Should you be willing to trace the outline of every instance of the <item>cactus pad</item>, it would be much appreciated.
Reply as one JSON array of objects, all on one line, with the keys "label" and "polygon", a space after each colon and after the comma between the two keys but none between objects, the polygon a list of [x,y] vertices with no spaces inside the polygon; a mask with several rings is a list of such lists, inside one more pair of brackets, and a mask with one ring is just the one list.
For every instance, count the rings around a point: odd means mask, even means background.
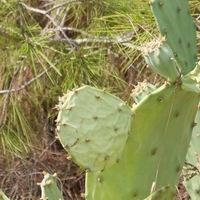
[{"label": "cactus pad", "polygon": [[150,4],[153,13],[161,33],[165,38],[166,36],[166,41],[172,50],[176,59],[179,70],[184,75],[193,70],[194,69],[197,57],[196,40],[196,28],[190,13],[188,2],[188,0],[152,0]]},{"label": "cactus pad", "polygon": [[132,90],[131,96],[133,99],[136,105],[146,96],[149,95],[149,94],[157,89],[156,86],[153,85],[149,83],[145,80],[146,81],[140,82],[138,84],[133,91]]},{"label": "cactus pad", "polygon": [[190,181],[186,181],[185,180],[184,185],[186,188],[186,189],[192,200],[196,200],[200,199],[200,175],[196,175],[189,180]]},{"label": "cactus pad", "polygon": [[87,200],[114,200],[122,200],[120,199],[132,200],[143,199],[147,197],[150,193],[153,183],[155,183],[155,191],[169,184],[172,190],[176,190],[175,185],[178,184],[179,178],[185,159],[192,131],[194,120],[199,99],[199,95],[192,92],[183,91],[180,86],[172,85],[165,85],[143,98],[133,110],[135,118],[132,124],[131,133],[127,141],[126,146],[123,152],[120,162],[101,172],[86,173],[86,191],[85,195]]},{"label": "cactus pad", "polygon": [[43,171],[44,177],[41,183],[38,183],[39,186],[40,184],[41,190],[41,198],[39,199],[44,200],[64,200],[64,199],[58,187],[57,188],[56,179],[56,174],[52,175],[48,173],[44,172]]},{"label": "cactus pad", "polygon": [[133,113],[128,107],[125,102],[105,91],[88,86],[84,86],[76,90],[68,92],[65,96],[60,99],[60,103],[58,106],[59,112],[57,120],[57,129],[58,137],[63,146],[70,155],[70,159],[80,166],[82,168],[88,171],[97,171],[102,170],[120,161],[121,154],[124,148],[130,131],[131,123],[133,119]]},{"label": "cactus pad", "polygon": [[162,44],[158,44],[159,46],[152,49],[151,48],[152,47],[146,47],[151,49],[147,50],[149,51],[145,56],[146,63],[157,73],[165,78],[171,80],[169,81],[175,82],[179,76],[179,72],[176,65],[177,65],[175,61],[174,55],[171,49],[167,43],[165,42],[160,43]]}]

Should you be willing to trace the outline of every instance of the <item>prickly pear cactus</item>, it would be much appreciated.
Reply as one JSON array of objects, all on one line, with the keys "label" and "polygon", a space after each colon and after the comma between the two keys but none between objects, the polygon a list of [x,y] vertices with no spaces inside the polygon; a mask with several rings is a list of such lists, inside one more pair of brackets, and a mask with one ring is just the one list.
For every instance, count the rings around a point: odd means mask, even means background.
[{"label": "prickly pear cactus", "polygon": [[0,200],[10,200],[3,192],[0,188]]},{"label": "prickly pear cactus", "polygon": [[168,80],[164,85],[157,89],[151,88],[149,93],[147,88],[143,88],[141,92],[135,93],[133,97],[136,104],[131,110],[126,106],[124,102],[113,96],[103,91],[86,86],[69,93],[60,100],[60,104],[58,105],[59,113],[57,121],[58,131],[58,136],[63,146],[69,153],[73,161],[86,170],[86,185],[85,196],[86,200],[119,200],[124,199],[128,200],[157,199],[173,199],[179,179],[184,163],[192,132],[195,123],[194,121],[200,97],[200,70],[197,65],[195,69],[196,55],[196,35],[194,24],[190,14],[187,0],[152,0],[150,5],[162,35],[162,39],[152,43],[144,49],[145,59],[151,68]]},{"label": "prickly pear cactus", "polygon": [[113,200],[111,199],[119,200],[124,199],[128,200],[143,199],[150,195],[149,194],[153,184],[155,189],[156,190],[169,184],[174,192],[176,191],[175,187],[178,183],[180,174],[184,163],[188,145],[189,145],[190,137],[194,123],[194,119],[199,99],[199,95],[193,92],[183,91],[179,86],[173,85],[165,85],[148,95],[133,108],[133,111],[135,118],[132,124],[131,133],[126,144],[125,148],[119,163],[114,165],[110,168],[98,173],[86,173],[86,191],[85,195],[87,200]]},{"label": "prickly pear cactus", "polygon": [[[176,64],[178,71],[185,75],[191,71],[195,68],[197,56],[196,43],[196,27],[190,14],[188,0],[151,0],[150,3],[152,11],[158,26],[162,35],[162,36],[166,38],[166,42],[172,50],[177,63]],[[168,66],[170,68],[174,68],[169,66]]]},{"label": "prickly pear cactus", "polygon": [[60,104],[58,105],[59,113],[57,120],[57,131],[58,137],[62,144],[69,154],[71,159],[82,168],[88,171],[99,171],[109,167],[120,161],[121,154],[124,148],[130,131],[130,127],[132,120],[132,112],[125,102],[103,90],[96,89],[89,86],[84,86],[76,90],[68,92],[65,96],[60,99]]},{"label": "prickly pear cactus", "polygon": [[39,199],[44,200],[64,200],[63,196],[62,196],[61,192],[57,186],[56,181],[56,174],[52,175],[48,173],[44,172],[43,171],[44,177],[44,178],[41,183],[38,183],[38,184],[41,188],[41,198]]}]

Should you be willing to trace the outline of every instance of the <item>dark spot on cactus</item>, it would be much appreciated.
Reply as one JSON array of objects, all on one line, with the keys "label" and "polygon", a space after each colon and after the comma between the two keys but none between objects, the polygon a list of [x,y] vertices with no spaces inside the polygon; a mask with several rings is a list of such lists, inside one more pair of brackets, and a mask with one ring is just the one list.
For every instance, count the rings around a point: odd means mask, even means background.
[{"label": "dark spot on cactus", "polygon": [[191,43],[189,41],[188,46],[189,47],[191,47]]},{"label": "dark spot on cactus", "polygon": [[159,102],[163,102],[163,98],[161,96],[158,100]]},{"label": "dark spot on cactus", "polygon": [[105,160],[109,160],[111,158],[109,156],[105,156]]},{"label": "dark spot on cactus", "polygon": [[87,138],[85,141],[88,142],[91,140]]},{"label": "dark spot on cactus", "polygon": [[136,197],[138,196],[138,192],[134,192],[133,196]]},{"label": "dark spot on cactus", "polygon": [[96,180],[99,180],[97,181],[101,183],[102,181],[102,179],[100,177]]},{"label": "dark spot on cactus", "polygon": [[188,62],[186,60],[185,63],[186,67],[188,64]]},{"label": "dark spot on cactus", "polygon": [[180,116],[180,112],[177,112],[175,116],[177,117]]},{"label": "dark spot on cactus", "polygon": [[155,155],[157,152],[157,148],[154,148],[151,152],[152,155]]},{"label": "dark spot on cactus", "polygon": [[72,108],[73,107],[69,107],[66,109],[70,111]]},{"label": "dark spot on cactus", "polygon": [[95,120],[99,118],[96,116],[93,117]]},{"label": "dark spot on cactus", "polygon": [[117,131],[118,129],[118,127],[116,127],[115,126],[114,131]]},{"label": "dark spot on cactus", "polygon": [[159,3],[160,8],[161,7],[163,6],[163,2],[161,0]]},{"label": "dark spot on cactus", "polygon": [[159,59],[160,59],[160,55],[158,54],[155,56]]},{"label": "dark spot on cactus", "polygon": [[98,100],[100,97],[99,95],[95,95],[95,96]]},{"label": "dark spot on cactus", "polygon": [[177,11],[180,12],[181,10],[180,6],[179,8],[178,6]]},{"label": "dark spot on cactus", "polygon": [[67,143],[66,145],[65,143],[64,148],[69,149],[69,147]]},{"label": "dark spot on cactus", "polygon": [[174,53],[174,56],[177,57],[178,57],[177,53]]},{"label": "dark spot on cactus", "polygon": [[116,160],[116,163],[118,163],[118,165],[120,161],[119,158]]},{"label": "dark spot on cactus", "polygon": [[123,110],[119,107],[118,110],[119,112]]},{"label": "dark spot on cactus", "polygon": [[170,184],[168,184],[164,187],[168,189],[170,188]]},{"label": "dark spot on cactus", "polygon": [[164,31],[165,35],[169,32],[168,31],[166,28]]},{"label": "dark spot on cactus", "polygon": [[179,39],[179,43],[182,43],[182,39]]},{"label": "dark spot on cactus", "polygon": [[199,190],[195,189],[195,193],[199,194]]},{"label": "dark spot on cactus", "polygon": [[177,168],[177,172],[181,172],[183,168],[182,166],[178,166]]},{"label": "dark spot on cactus", "polygon": [[192,124],[192,128],[194,128],[197,124],[198,123],[194,122]]}]

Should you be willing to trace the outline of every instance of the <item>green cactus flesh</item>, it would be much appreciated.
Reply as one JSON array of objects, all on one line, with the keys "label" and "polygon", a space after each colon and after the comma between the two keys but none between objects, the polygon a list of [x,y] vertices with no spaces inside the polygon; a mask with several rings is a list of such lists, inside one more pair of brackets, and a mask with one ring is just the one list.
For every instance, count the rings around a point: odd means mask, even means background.
[{"label": "green cactus flesh", "polygon": [[146,80],[142,82],[139,82],[135,89],[132,91],[131,96],[133,99],[135,104],[137,105],[145,96],[149,95],[149,94],[157,89],[156,86],[153,85],[149,83]]},{"label": "green cactus flesh", "polygon": [[175,82],[179,76],[179,72],[178,72],[175,60],[174,55],[171,49],[167,43],[166,42],[162,42],[164,43],[159,44],[158,48],[150,50],[149,50],[150,52],[145,55],[145,60],[148,65],[157,73],[164,77],[164,78],[168,79],[173,82]]},{"label": "green cactus flesh", "polygon": [[187,154],[186,158],[186,162],[187,162],[195,166],[196,168],[199,164],[200,166],[200,104],[199,104],[197,112],[195,119],[196,126],[194,128],[192,134],[189,148]]},{"label": "green cactus flesh", "polygon": [[52,175],[48,173],[44,172],[44,177],[41,183],[39,184],[41,188],[41,198],[39,199],[44,200],[64,200],[63,196],[62,196],[61,192],[57,186],[56,179],[56,174]]},{"label": "green cactus flesh", "polygon": [[184,187],[185,185],[186,189],[192,200],[196,200],[200,199],[200,175],[196,175],[193,177],[188,181],[184,182]]},{"label": "green cactus flesh", "polygon": [[166,37],[166,41],[171,48],[177,61],[177,65],[182,73],[184,75],[194,69],[196,61],[197,56],[196,43],[196,28],[190,13],[188,2],[188,0],[152,0],[150,4],[153,13],[159,28],[162,35]]},{"label": "green cactus flesh", "polygon": [[164,187],[159,189],[158,190],[154,192],[146,198],[143,200],[170,200],[174,198],[175,194],[173,189],[168,185]]},{"label": "green cactus flesh", "polygon": [[187,154],[186,159],[186,163],[187,163],[186,167],[183,171],[184,177],[184,181],[183,183],[187,191],[191,198],[192,199],[200,199],[200,104],[199,104],[197,112],[195,119],[196,126],[194,128],[192,134],[189,148]]},{"label": "green cactus flesh", "polygon": [[101,90],[88,86],[84,86],[74,91],[68,92],[65,96],[60,99],[60,103],[58,106],[59,112],[57,120],[57,127],[58,137],[64,147],[69,154],[71,159],[82,168],[88,171],[99,171],[111,166],[120,160],[121,155],[126,143],[130,131],[131,123],[133,119],[131,109],[127,106],[125,102],[103,90]]},{"label": "green cactus flesh", "polygon": [[4,193],[0,188],[0,200],[10,200]]},{"label": "green cactus flesh", "polygon": [[101,172],[86,172],[86,188],[85,195],[87,200],[116,200],[127,199],[125,200],[143,199],[147,197],[150,193],[152,185],[155,191],[169,184],[175,193],[175,185],[177,185],[182,168],[186,155],[194,123],[194,120],[199,99],[199,95],[196,93],[184,91],[179,86],[173,85],[164,85],[141,100],[137,106],[133,108],[134,115],[134,119],[130,136],[128,138],[125,148],[121,157],[120,162]]},{"label": "green cactus flesh", "polygon": [[200,93],[200,62],[198,62],[194,70],[193,70],[189,73],[187,75],[183,76],[181,80],[182,82],[181,88],[186,91],[197,92],[195,93]]}]

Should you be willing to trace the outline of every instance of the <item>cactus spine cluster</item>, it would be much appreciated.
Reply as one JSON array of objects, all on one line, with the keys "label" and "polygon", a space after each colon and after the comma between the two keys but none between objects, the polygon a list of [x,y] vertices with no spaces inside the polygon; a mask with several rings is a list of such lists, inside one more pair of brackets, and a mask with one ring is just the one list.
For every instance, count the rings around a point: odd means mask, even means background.
[{"label": "cactus spine cluster", "polygon": [[[192,132],[196,124],[197,117],[195,118],[198,107],[200,96],[200,78],[199,74],[200,70],[196,64],[196,35],[195,26],[189,11],[189,6],[187,0],[151,0],[150,6],[153,13],[162,36],[160,40],[149,43],[144,49],[144,56],[147,63],[152,69],[166,79],[166,83],[158,89],[148,83],[132,95],[136,105],[130,108],[122,101],[107,92],[88,86],[84,86],[74,91],[68,92],[64,97],[60,98],[60,102],[57,107],[59,111],[57,122],[57,129],[58,137],[63,146],[67,151],[70,158],[82,168],[86,170],[85,195],[86,200],[119,200],[124,199],[128,200],[141,199],[174,199],[179,178],[183,168]],[[200,177],[194,177],[195,181],[185,187],[192,189],[197,186],[196,179]]]}]

